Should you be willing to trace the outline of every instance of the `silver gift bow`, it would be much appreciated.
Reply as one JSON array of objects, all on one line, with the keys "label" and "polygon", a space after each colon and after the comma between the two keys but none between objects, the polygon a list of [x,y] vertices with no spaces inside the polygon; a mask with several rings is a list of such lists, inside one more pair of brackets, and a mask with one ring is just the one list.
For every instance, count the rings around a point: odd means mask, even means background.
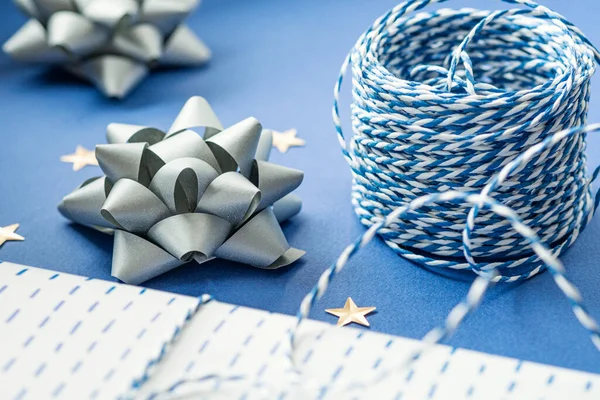
[{"label": "silver gift bow", "polygon": [[128,94],[148,73],[150,69],[158,65],[173,66],[195,66],[205,63],[210,57],[210,50],[182,21],[198,6],[199,0],[14,0],[17,6],[31,19],[3,45],[4,52],[23,62],[61,64],[68,70],[92,82],[109,97],[121,98]]},{"label": "silver gift bow", "polygon": [[[185,105],[168,132],[142,126],[118,124],[109,125],[107,131],[108,144],[96,146],[96,156],[105,176],[88,180],[64,198],[58,209],[69,220],[115,234],[112,275],[127,283],[138,284],[193,260],[202,263],[215,257],[247,264],[260,268],[273,269],[291,264],[305,253],[289,246],[279,223],[299,213],[302,201],[292,193],[303,181],[303,172],[267,162],[273,141],[270,131],[264,131],[256,119],[248,118],[224,130],[205,98],[193,97]],[[204,139],[191,128],[205,128]]]}]

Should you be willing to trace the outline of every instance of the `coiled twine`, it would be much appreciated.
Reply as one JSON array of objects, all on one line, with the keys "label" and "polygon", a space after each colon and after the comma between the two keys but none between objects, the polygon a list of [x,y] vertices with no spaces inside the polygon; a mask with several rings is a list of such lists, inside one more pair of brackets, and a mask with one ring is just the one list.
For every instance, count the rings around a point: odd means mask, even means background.
[{"label": "coiled twine", "polygon": [[[599,54],[581,32],[557,13],[529,1],[511,0],[506,2],[523,4],[529,8],[495,11],[441,9],[433,12],[408,14],[440,0],[404,2],[381,17],[360,37],[343,68],[351,65],[353,84],[352,123],[353,135],[347,148],[342,132],[337,103],[342,76],[337,84],[334,118],[343,148],[353,172],[353,205],[362,223],[368,226],[379,223],[393,210],[422,196],[451,190],[474,193],[481,193],[503,167],[557,132],[586,125],[591,80]],[[378,232],[394,251],[412,261],[431,268],[469,269],[479,273],[492,269],[497,272],[496,281],[526,279],[544,269],[544,263],[533,253],[530,243],[511,227],[506,219],[468,204],[447,204],[442,202],[415,210]],[[490,195],[499,203],[512,208],[557,257],[572,244],[591,217],[594,207],[586,165],[586,134],[577,134],[555,143],[518,168]],[[470,213],[472,219],[470,227],[465,216]]]}]

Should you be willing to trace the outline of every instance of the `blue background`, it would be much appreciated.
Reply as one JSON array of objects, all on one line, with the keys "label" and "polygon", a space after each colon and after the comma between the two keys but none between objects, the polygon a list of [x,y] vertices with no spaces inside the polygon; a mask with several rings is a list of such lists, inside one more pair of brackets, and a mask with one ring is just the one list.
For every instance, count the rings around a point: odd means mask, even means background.
[{"label": "blue background", "polygon": [[[190,295],[211,294],[221,301],[292,314],[322,272],[363,229],[350,206],[350,172],[340,152],[331,120],[332,89],[344,56],[367,26],[396,2],[392,0],[365,2],[358,0],[301,1],[237,0],[207,0],[188,22],[213,51],[213,61],[202,69],[155,72],[123,102],[106,100],[94,88],[63,73],[15,63],[2,54],[0,64],[0,226],[21,222],[19,233],[27,237],[24,243],[9,242],[0,248],[0,259],[110,280],[112,237],[70,224],[55,210],[60,199],[88,177],[102,174],[97,167],[89,167],[77,173],[59,159],[80,144],[90,148],[105,141],[104,127],[112,121],[168,128],[184,102],[192,95],[206,96],[226,127],[248,116],[256,116],[267,127],[280,130],[295,128],[307,142],[306,148],[293,148],[285,155],[273,150],[272,161],[305,170],[306,178],[298,192],[304,199],[304,211],[284,228],[291,245],[308,251],[302,262],[278,271],[265,271],[223,262],[185,266],[145,283],[149,287]],[[476,313],[465,322],[449,344],[476,350],[600,373],[600,356],[572,314],[568,303],[547,273],[525,283],[496,286]],[[333,323],[336,319],[322,312],[325,307],[341,307],[348,295],[360,306],[376,306],[378,311],[369,318],[374,331],[418,338],[444,319],[447,313],[466,293],[469,283],[438,276],[397,257],[379,238],[355,257],[312,313],[312,317]],[[597,217],[563,259],[573,281],[580,289],[593,315],[600,319],[600,221]],[[600,4],[595,0],[562,1],[548,0],[542,3],[565,15],[588,35],[593,43],[600,43],[600,28],[597,21]],[[7,0],[0,7],[0,40],[5,41],[25,20]],[[599,79],[593,82],[590,122],[600,122]],[[456,8],[464,6],[498,8],[504,5],[498,1],[456,1],[445,4]],[[591,136],[589,148],[590,168],[600,163],[600,142]],[[342,110],[347,127],[349,120],[349,91],[346,85]]]}]

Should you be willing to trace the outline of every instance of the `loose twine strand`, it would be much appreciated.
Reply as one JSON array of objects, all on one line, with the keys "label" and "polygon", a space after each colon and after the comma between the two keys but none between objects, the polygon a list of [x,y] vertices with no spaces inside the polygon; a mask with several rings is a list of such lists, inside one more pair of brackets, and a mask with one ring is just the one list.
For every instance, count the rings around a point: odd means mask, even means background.
[{"label": "loose twine strand", "polygon": [[[441,9],[409,16],[413,12],[446,0],[409,0],[391,9],[366,30],[344,61],[334,92],[333,118],[342,151],[352,170],[352,203],[360,221],[369,228],[322,274],[316,286],[303,298],[291,336],[289,357],[297,372],[292,384],[302,384],[295,359],[300,324],[353,256],[378,234],[396,253],[419,265],[437,271],[471,270],[476,276],[466,297],[451,310],[444,322],[427,333],[418,349],[403,361],[377,375],[374,379],[334,390],[330,394],[368,388],[407,368],[430,348],[451,335],[469,313],[475,309],[492,283],[526,280],[547,269],[568,300],[578,321],[589,333],[594,345],[600,350],[600,328],[584,306],[580,292],[567,278],[565,269],[558,257],[572,244],[592,218],[600,200],[598,191],[593,198],[590,186],[600,173],[600,168],[587,175],[586,133],[600,131],[600,124],[586,125],[591,80],[600,54],[580,30],[562,16],[530,0],[502,0],[525,8],[495,11]],[[348,67],[352,67],[352,137],[348,145],[343,133],[339,109],[340,90]],[[235,376],[234,380],[246,380],[250,388],[262,385],[255,378]],[[178,381],[168,392],[183,384]],[[195,380],[215,379],[212,375]]]}]

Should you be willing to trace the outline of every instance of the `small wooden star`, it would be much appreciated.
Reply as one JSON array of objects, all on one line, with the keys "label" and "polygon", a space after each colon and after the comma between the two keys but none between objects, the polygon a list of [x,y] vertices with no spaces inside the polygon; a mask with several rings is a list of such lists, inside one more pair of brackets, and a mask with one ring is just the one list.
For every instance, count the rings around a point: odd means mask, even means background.
[{"label": "small wooden star", "polygon": [[297,129],[290,129],[283,132],[272,131],[273,137],[273,147],[275,147],[282,153],[286,153],[290,147],[296,147],[305,145],[305,140],[296,137],[297,133]]},{"label": "small wooden star", "polygon": [[77,146],[75,153],[67,155],[61,156],[60,161],[68,163],[73,163],[73,170],[78,171],[89,165],[95,166],[99,165],[95,155],[95,150],[88,150],[81,146]]},{"label": "small wooden star", "polygon": [[7,241],[23,241],[24,239],[25,238],[20,235],[16,234],[15,231],[19,228],[20,224],[15,224],[5,227],[0,227],[0,246],[1,246]]},{"label": "small wooden star", "polygon": [[344,326],[353,322],[365,326],[370,326],[370,325],[365,316],[370,313],[377,309],[374,307],[357,307],[353,300],[348,296],[344,308],[328,309],[324,310],[328,313],[339,317],[337,324],[337,326]]}]

